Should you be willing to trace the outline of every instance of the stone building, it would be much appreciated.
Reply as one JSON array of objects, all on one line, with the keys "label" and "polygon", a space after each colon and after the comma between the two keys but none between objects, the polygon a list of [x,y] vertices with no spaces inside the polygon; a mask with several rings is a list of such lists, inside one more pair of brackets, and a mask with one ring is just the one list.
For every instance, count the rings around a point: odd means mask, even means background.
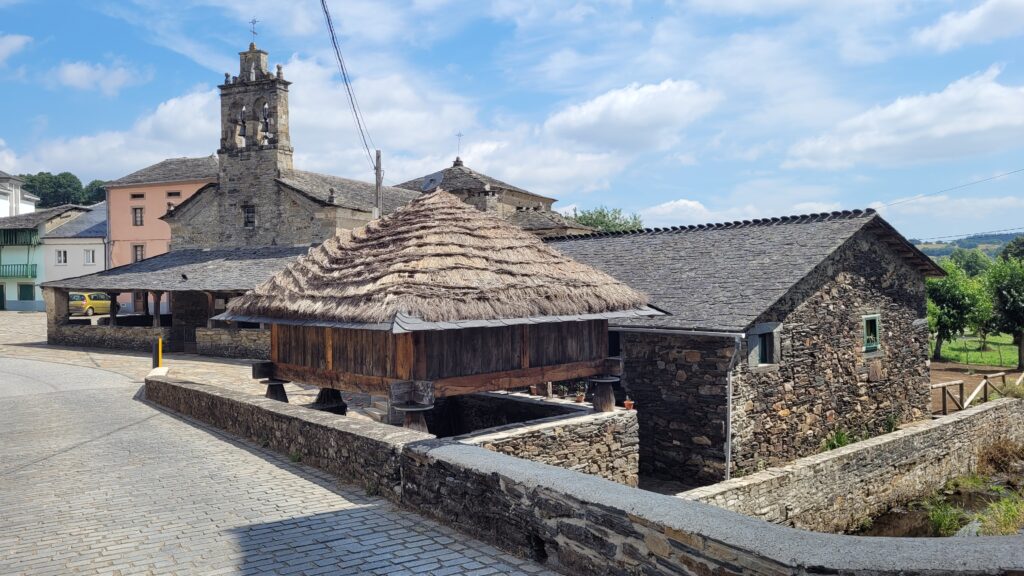
[{"label": "stone building", "polygon": [[463,161],[457,157],[452,166],[438,172],[402,183],[398,187],[425,193],[440,188],[457,196],[467,203],[482,211],[495,212],[521,228],[542,237],[551,237],[590,233],[592,229],[574,222],[551,209],[555,199],[539,195],[472,170],[464,165]]},{"label": "stone building", "polygon": [[869,210],[552,239],[551,245],[575,259],[603,270],[651,295],[651,304],[671,315],[613,322],[611,342],[626,363],[622,391],[636,402],[641,432],[641,474],[692,486],[709,483],[774,465],[821,450],[826,437],[840,429],[856,436],[877,435],[905,422],[928,417],[930,404],[925,279],[943,272],[874,212]]}]

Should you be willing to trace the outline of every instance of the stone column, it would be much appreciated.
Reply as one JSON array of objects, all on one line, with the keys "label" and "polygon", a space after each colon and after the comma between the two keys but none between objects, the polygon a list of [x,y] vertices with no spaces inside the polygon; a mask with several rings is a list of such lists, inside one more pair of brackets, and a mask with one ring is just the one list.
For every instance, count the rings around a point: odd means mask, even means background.
[{"label": "stone column", "polygon": [[589,379],[596,387],[593,399],[593,404],[595,412],[610,412],[614,410],[615,404],[613,384],[620,381],[619,377],[614,376],[602,376]]},{"label": "stone column", "polygon": [[116,292],[106,292],[110,300],[109,317],[110,322],[109,323],[110,326],[117,326],[117,312],[118,304],[117,300],[120,293]]},{"label": "stone column", "polygon": [[162,291],[152,291],[151,293],[153,297],[154,304],[153,327],[161,327],[161,309]]},{"label": "stone column", "polygon": [[143,315],[150,315],[150,309],[149,302],[148,293],[144,293],[142,300]]}]

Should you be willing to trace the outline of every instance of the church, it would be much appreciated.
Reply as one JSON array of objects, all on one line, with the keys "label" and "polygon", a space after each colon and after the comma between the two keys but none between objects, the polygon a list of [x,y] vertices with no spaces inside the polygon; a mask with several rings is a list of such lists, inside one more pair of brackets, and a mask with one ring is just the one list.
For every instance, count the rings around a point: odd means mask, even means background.
[{"label": "church", "polygon": [[[238,75],[226,73],[220,89],[221,132],[216,157],[168,159],[109,183],[112,220],[126,223],[110,234],[123,244],[135,246],[143,241],[131,239],[145,213],[142,196],[162,187],[180,189],[184,183],[198,183],[198,188],[168,199],[158,218],[170,228],[165,253],[153,249],[132,263],[95,274],[43,284],[48,316],[48,341],[55,344],[146,350],[160,336],[169,350],[252,358],[266,357],[270,338],[259,324],[212,325],[210,318],[223,310],[228,300],[252,289],[308,250],[343,230],[358,228],[373,219],[377,205],[375,184],[295,169],[290,131],[288,98],[291,82],[286,81],[283,66],[269,67],[268,53],[252,45],[240,54]],[[561,236],[592,231],[552,211],[553,200],[471,170],[458,158],[450,168],[393,187],[383,186],[381,214],[388,214],[422,194],[441,186],[480,210],[494,212],[540,237]],[[67,296],[70,291],[104,292],[129,304],[134,314],[112,314],[99,327],[67,316]]]}]

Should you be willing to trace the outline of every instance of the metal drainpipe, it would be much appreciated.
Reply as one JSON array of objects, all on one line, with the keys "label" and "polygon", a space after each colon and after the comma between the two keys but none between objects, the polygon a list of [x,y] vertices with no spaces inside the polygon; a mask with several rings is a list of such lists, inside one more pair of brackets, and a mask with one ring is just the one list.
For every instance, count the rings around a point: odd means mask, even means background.
[{"label": "metal drainpipe", "polygon": [[724,480],[729,480],[731,477],[731,429],[733,388],[732,384],[733,376],[733,372],[737,364],[737,360],[740,355],[742,342],[745,338],[745,335],[734,335],[734,343],[735,341],[733,357],[730,362],[727,377],[727,412],[725,424],[725,467]]}]

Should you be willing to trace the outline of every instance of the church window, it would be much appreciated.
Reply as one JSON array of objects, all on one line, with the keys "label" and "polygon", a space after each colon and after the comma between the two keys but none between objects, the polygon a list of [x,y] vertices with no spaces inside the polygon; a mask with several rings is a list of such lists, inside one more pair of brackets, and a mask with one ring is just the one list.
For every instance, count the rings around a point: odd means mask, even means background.
[{"label": "church window", "polygon": [[243,226],[246,228],[255,228],[256,224],[256,207],[251,205],[247,205],[242,207],[243,213]]}]

